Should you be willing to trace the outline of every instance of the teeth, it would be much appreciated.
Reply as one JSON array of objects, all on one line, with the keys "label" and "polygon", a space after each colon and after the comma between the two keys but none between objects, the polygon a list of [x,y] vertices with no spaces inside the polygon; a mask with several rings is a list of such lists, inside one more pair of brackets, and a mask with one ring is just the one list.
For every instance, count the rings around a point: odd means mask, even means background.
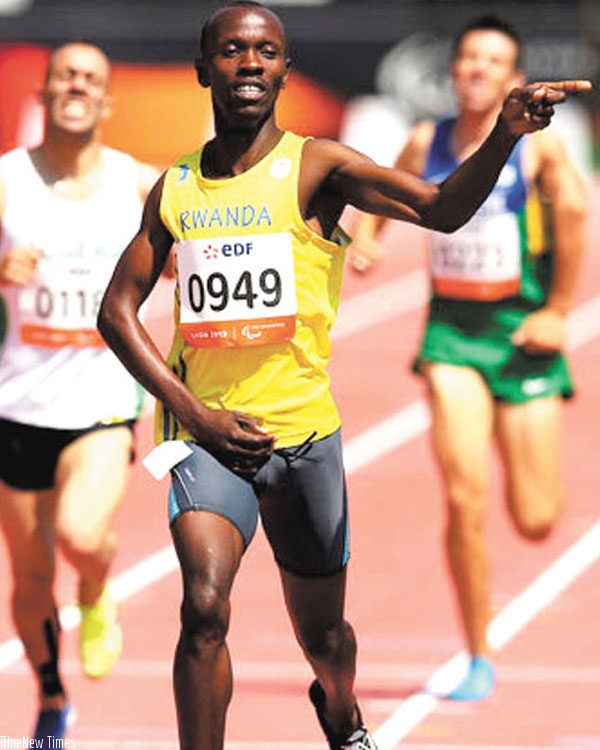
[{"label": "teeth", "polygon": [[261,92],[261,88],[255,85],[245,84],[247,85],[241,85],[237,87],[237,90],[242,92],[255,93],[259,93]]},{"label": "teeth", "polygon": [[65,105],[64,110],[67,115],[72,116],[78,116],[84,114],[86,110],[85,104],[80,101],[72,100]]}]

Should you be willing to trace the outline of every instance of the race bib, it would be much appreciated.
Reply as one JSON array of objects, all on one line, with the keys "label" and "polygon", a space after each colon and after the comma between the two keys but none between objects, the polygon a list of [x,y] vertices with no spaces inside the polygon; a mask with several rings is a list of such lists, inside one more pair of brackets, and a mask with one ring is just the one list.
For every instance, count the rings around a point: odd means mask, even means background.
[{"label": "race bib", "polygon": [[180,331],[186,342],[194,347],[230,347],[253,346],[288,341],[294,335],[296,323],[296,294],[292,242],[292,236],[287,233],[278,233],[206,240],[181,241],[177,247],[178,279],[180,298]]},{"label": "race bib", "polygon": [[101,301],[115,265],[115,258],[76,258],[46,259],[42,258],[39,263],[34,280],[19,296],[20,339],[23,343],[47,348],[78,347],[102,347],[107,346],[96,328],[96,321]]},{"label": "race bib", "polygon": [[503,214],[498,216],[476,216],[453,234],[432,233],[431,248],[431,269],[433,289],[437,295],[466,300],[493,301],[516,295],[520,290],[521,268],[521,255],[519,231],[516,217],[512,214]]}]

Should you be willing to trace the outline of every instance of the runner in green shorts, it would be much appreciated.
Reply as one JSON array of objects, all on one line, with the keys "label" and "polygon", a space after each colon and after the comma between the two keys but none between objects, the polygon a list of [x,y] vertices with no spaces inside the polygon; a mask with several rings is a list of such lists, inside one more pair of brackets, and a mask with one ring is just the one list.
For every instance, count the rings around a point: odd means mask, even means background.
[{"label": "runner in green shorts", "polygon": [[[486,632],[490,618],[488,556],[483,530],[489,483],[489,455],[493,439],[497,444],[505,475],[507,509],[518,532],[529,540],[544,539],[554,526],[561,506],[560,445],[562,402],[574,393],[564,354],[565,319],[574,299],[575,283],[585,243],[587,194],[559,139],[548,130],[516,145],[490,196],[472,219],[454,234],[430,233],[430,270],[432,291],[426,328],[414,369],[425,377],[432,417],[432,440],[447,502],[446,551],[460,618],[471,658],[465,676],[446,698],[474,701],[488,696],[496,681]],[[395,165],[438,183],[459,163],[468,159],[494,125],[505,93],[522,82],[520,38],[512,26],[488,15],[467,25],[454,42],[451,69],[458,104],[456,117],[420,122],[414,128]],[[366,215],[355,229],[351,257],[358,271],[366,269],[382,256],[377,236],[383,221]]]},{"label": "runner in green shorts", "polygon": [[562,352],[550,352],[546,354],[530,354],[525,350],[514,345],[510,337],[521,325],[529,313],[521,307],[496,304],[465,303],[435,298],[431,302],[428,319],[419,354],[414,365],[414,370],[421,374],[423,362],[436,362],[471,368],[479,372],[494,398],[513,404],[525,402],[531,399],[558,395],[568,399],[573,395],[574,389],[566,358]]}]

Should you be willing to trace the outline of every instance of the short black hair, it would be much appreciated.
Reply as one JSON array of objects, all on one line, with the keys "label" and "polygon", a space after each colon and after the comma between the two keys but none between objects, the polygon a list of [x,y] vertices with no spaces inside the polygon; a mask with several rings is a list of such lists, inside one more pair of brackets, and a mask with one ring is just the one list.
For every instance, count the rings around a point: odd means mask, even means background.
[{"label": "short black hair", "polygon": [[229,8],[242,7],[263,9],[267,11],[275,17],[280,23],[283,29],[279,16],[261,2],[257,0],[232,0],[232,2],[225,3],[212,12],[206,19],[202,27],[200,34],[198,46],[198,52],[204,56],[208,32],[215,16],[220,12]]},{"label": "short black hair", "polygon": [[455,37],[452,44],[451,57],[452,60],[456,59],[461,44],[463,39],[468,33],[479,30],[488,31],[496,31],[505,35],[515,43],[517,50],[516,68],[523,68],[523,44],[522,39],[517,29],[513,25],[494,15],[490,14],[486,14],[471,20],[464,25]]}]

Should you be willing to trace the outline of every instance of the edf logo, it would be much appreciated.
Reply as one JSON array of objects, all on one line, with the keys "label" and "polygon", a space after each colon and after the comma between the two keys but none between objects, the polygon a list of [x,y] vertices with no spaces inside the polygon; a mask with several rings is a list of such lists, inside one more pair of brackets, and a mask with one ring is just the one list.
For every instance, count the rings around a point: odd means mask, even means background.
[{"label": "edf logo", "polygon": [[250,254],[253,248],[253,242],[235,242],[231,244],[224,244],[221,249],[222,255],[226,257],[237,257]]},{"label": "edf logo", "polygon": [[221,255],[228,258],[233,257],[249,256],[253,248],[253,242],[234,242],[232,243],[225,243],[221,246],[220,250],[213,245],[209,245],[203,249],[203,253],[206,259],[213,259]]},{"label": "edf logo", "polygon": [[219,252],[218,248],[214,247],[213,245],[209,244],[202,251],[204,255],[207,260],[214,259],[218,257]]},{"label": "edf logo", "polygon": [[202,253],[206,261],[216,259],[220,256],[231,258],[251,255],[253,248],[253,242],[235,242],[222,244],[220,248],[212,244],[208,244],[202,248]]}]

